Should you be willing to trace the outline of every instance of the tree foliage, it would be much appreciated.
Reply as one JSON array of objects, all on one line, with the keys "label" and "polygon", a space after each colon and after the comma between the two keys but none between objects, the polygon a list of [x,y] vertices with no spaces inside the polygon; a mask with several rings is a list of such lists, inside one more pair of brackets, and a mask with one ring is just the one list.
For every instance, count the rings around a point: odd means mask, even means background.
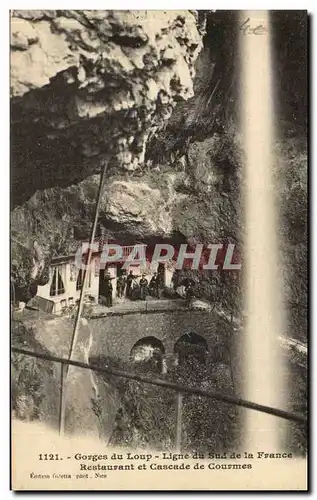
[{"label": "tree foliage", "polygon": [[[131,380],[127,381],[115,379],[107,376],[105,382],[116,387],[119,401],[119,409],[116,416],[115,423],[109,444],[113,446],[125,446],[132,449],[143,448],[152,448],[160,450],[172,450],[175,444],[176,420],[176,393],[171,390]],[[229,405],[198,396],[189,396],[185,394],[183,400],[182,437],[182,450],[193,451],[222,451],[233,446],[233,442],[237,433],[235,422],[236,410]],[[164,378],[183,385],[203,388],[207,390],[223,390],[229,393],[233,391],[231,381],[222,382],[223,386],[219,385],[219,378],[212,377],[212,367],[202,355],[202,348],[187,344],[183,349],[183,353],[180,357],[180,363],[176,366],[171,366],[166,374],[159,373],[157,363],[153,360],[143,363],[133,363],[133,372],[142,373],[153,378]],[[118,360],[108,360],[106,364],[118,367]],[[121,368],[131,371],[131,367],[120,362]]]}]

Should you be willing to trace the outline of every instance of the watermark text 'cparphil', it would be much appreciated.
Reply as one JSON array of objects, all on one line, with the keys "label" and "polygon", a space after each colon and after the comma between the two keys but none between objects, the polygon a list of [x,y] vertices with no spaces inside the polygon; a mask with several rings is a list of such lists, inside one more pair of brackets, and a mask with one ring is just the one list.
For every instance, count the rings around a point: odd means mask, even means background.
[{"label": "watermark text 'cparphil'", "polygon": [[165,243],[154,245],[151,250],[147,250],[147,245],[136,244],[128,246],[123,246],[119,244],[111,244],[107,243],[103,245],[101,251],[99,242],[94,243],[90,246],[88,242],[84,242],[78,249],[75,256],[75,265],[82,270],[86,269],[85,259],[90,248],[92,252],[100,254],[100,268],[106,268],[109,264],[122,263],[122,269],[127,269],[132,265],[140,265],[141,268],[146,268],[147,264],[155,264],[172,262],[174,269],[179,270],[185,268],[208,270],[216,270],[221,269],[227,271],[236,271],[241,269],[241,263],[233,262],[234,259],[235,245],[231,243],[224,245],[220,243],[206,245],[198,244],[189,248],[187,244],[182,244],[178,247]]}]

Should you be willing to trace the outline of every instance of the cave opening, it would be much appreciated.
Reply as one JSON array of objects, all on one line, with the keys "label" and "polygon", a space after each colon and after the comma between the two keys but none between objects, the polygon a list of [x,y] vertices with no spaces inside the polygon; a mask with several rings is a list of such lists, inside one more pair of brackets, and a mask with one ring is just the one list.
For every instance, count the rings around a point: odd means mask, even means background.
[{"label": "cave opening", "polygon": [[208,344],[204,337],[194,332],[188,332],[180,337],[177,341],[174,346],[174,353],[177,366],[178,365],[184,365],[189,364],[193,361],[197,361],[202,364],[206,363],[208,352]]},{"label": "cave opening", "polygon": [[159,373],[164,372],[164,361],[165,349],[163,344],[160,340],[153,336],[149,336],[138,340],[131,349],[130,358],[134,364],[137,364],[143,368],[141,369],[153,371]]}]

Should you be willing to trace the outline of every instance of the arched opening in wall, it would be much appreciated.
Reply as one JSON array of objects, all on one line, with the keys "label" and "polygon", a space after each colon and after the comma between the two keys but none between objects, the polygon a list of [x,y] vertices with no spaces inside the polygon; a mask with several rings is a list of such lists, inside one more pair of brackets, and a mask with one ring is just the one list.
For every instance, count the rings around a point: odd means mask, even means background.
[{"label": "arched opening in wall", "polygon": [[207,359],[208,351],[208,346],[207,342],[205,338],[193,332],[189,332],[181,336],[175,344],[174,349],[175,360],[177,365],[183,365],[192,361],[193,360],[200,363],[205,364]]},{"label": "arched opening in wall", "polygon": [[138,340],[131,349],[130,358],[133,363],[138,364],[143,370],[147,370],[156,372],[161,373],[164,371],[164,357],[165,351],[163,343],[159,340],[153,336],[149,336]]}]

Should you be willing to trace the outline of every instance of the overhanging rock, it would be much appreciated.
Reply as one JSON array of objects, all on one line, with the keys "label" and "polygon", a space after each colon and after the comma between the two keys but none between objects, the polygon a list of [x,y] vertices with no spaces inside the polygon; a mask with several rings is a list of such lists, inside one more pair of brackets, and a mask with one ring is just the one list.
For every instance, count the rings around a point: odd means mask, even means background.
[{"label": "overhanging rock", "polygon": [[114,158],[112,167],[116,169],[134,170],[143,165],[146,143],[150,135],[169,118],[178,100],[186,100],[193,95],[194,64],[202,47],[202,43],[195,15],[189,11],[13,11],[11,21],[11,65],[13,192],[13,203],[18,204],[29,198],[35,190],[57,185],[69,185],[99,171],[109,154]]}]

